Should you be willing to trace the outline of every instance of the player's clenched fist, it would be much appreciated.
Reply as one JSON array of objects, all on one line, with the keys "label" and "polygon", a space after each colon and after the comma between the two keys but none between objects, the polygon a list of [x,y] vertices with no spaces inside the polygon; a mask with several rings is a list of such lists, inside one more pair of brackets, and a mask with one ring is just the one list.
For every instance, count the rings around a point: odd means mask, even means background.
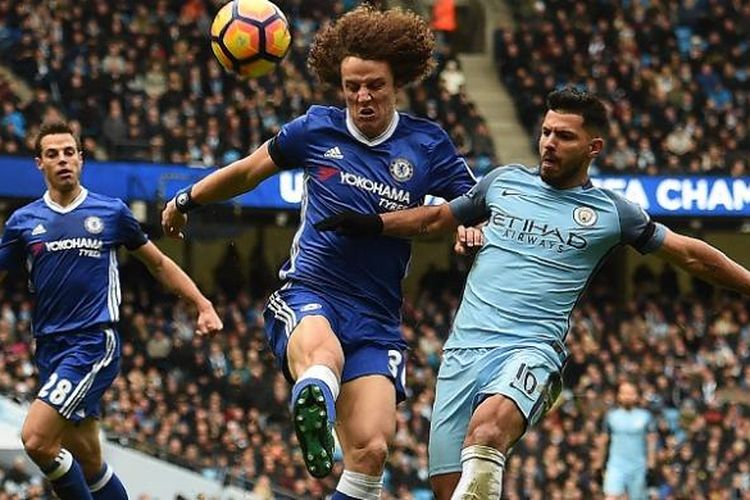
[{"label": "player's clenched fist", "polygon": [[454,251],[460,255],[467,255],[472,254],[479,250],[484,243],[484,236],[482,230],[482,226],[470,226],[468,227],[461,225],[457,228],[456,239],[454,246]]},{"label": "player's clenched fist", "polygon": [[162,212],[161,225],[166,236],[173,238],[184,238],[182,231],[187,222],[187,215],[178,211],[174,199],[171,199],[166,205]]},{"label": "player's clenched fist", "polygon": [[209,335],[217,333],[223,329],[223,324],[212,304],[210,302],[206,305],[201,307],[198,312],[198,316],[196,328],[196,332],[200,335]]}]

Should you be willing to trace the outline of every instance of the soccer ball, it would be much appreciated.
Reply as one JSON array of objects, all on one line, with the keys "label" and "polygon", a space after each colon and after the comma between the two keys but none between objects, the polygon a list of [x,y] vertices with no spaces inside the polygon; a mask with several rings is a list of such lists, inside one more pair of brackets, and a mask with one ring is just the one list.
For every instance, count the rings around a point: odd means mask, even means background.
[{"label": "soccer ball", "polygon": [[213,53],[224,68],[243,77],[259,77],[271,71],[283,58],[290,48],[291,40],[287,19],[279,8],[268,0],[233,0],[223,6],[216,15],[211,26],[211,45]]}]

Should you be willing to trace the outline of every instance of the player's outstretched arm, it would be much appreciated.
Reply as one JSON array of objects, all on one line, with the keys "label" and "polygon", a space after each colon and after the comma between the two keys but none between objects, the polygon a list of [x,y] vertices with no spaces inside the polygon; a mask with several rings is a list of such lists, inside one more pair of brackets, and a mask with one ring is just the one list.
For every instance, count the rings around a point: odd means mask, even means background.
[{"label": "player's outstretched arm", "polygon": [[211,334],[222,330],[223,325],[211,302],[201,293],[197,286],[192,280],[180,267],[153,244],[150,241],[131,252],[145,264],[152,275],[169,290],[190,302],[195,306],[198,312],[197,333],[202,334]]},{"label": "player's outstretched arm", "polygon": [[177,238],[182,236],[182,231],[187,221],[186,213],[190,210],[206,204],[230,199],[238,195],[252,190],[261,182],[279,171],[268,151],[268,143],[265,143],[250,155],[212,173],[193,185],[179,192],[177,196],[168,202],[162,213],[162,224],[165,234],[170,237]]},{"label": "player's outstretched arm", "polygon": [[390,236],[408,237],[452,231],[460,225],[453,215],[447,203],[439,206],[425,206],[378,215],[374,214],[362,214],[354,212],[345,212],[328,217],[316,223],[315,227],[321,231],[334,231],[340,234],[353,237],[372,236],[383,234]]},{"label": "player's outstretched arm", "polygon": [[455,231],[459,225],[459,221],[455,218],[448,202],[435,206],[423,206],[410,209],[386,213],[381,215],[383,222],[383,233],[391,236],[410,237]]},{"label": "player's outstretched arm", "polygon": [[713,284],[735,290],[746,295],[750,295],[750,271],[728,257],[721,251],[701,240],[683,235],[667,230],[663,244],[654,254],[679,267],[687,272]]}]

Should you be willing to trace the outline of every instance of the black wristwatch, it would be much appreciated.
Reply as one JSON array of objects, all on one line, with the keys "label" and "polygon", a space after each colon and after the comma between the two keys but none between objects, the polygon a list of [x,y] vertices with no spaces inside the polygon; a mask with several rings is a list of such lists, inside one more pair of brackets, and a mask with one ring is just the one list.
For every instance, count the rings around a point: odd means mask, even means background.
[{"label": "black wristwatch", "polygon": [[179,212],[185,214],[192,210],[193,210],[201,206],[199,204],[193,201],[191,191],[192,193],[192,185],[191,185],[179,191],[178,191],[174,198],[176,207]]}]

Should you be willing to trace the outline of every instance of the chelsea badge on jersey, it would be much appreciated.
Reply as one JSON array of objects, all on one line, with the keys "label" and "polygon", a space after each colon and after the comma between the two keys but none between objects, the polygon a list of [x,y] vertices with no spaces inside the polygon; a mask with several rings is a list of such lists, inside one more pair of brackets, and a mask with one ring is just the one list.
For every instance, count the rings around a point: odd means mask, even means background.
[{"label": "chelsea badge on jersey", "polygon": [[390,173],[395,180],[399,182],[403,182],[407,181],[412,178],[414,172],[414,168],[412,164],[407,160],[403,158],[397,158],[390,163],[389,169]]}]

